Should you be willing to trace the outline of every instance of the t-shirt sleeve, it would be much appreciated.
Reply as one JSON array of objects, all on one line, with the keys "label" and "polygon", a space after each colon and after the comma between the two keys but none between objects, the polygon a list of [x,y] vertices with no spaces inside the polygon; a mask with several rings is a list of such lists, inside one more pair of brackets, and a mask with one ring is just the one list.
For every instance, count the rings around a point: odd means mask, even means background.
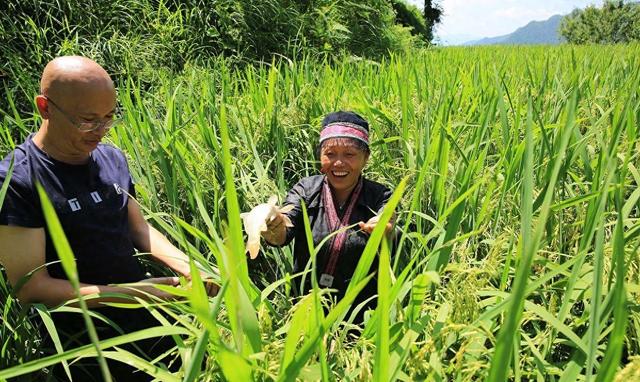
[{"label": "t-shirt sleeve", "polygon": [[[34,228],[44,227],[45,223],[40,206],[39,200],[33,187],[22,179],[12,176],[9,180],[9,185],[4,200],[0,202],[0,225],[7,225]],[[0,174],[0,186],[5,182],[5,178],[4,174]]]},{"label": "t-shirt sleeve", "polygon": [[135,199],[137,197],[136,192],[136,185],[132,175],[129,168],[128,162],[124,154],[122,154],[124,163],[124,168],[125,168],[128,175],[128,191],[127,191],[131,197]]},{"label": "t-shirt sleeve", "polygon": [[121,180],[123,190],[129,194],[132,198],[136,199],[136,191],[135,182],[132,175],[130,170],[128,161],[125,154],[121,150],[114,147],[113,150],[113,156],[118,164],[118,169],[119,173],[118,176]]},{"label": "t-shirt sleeve", "polygon": [[285,199],[284,206],[292,205],[293,207],[290,211],[284,214],[291,220],[293,227],[287,227],[286,238],[283,245],[289,244],[295,236],[298,228],[303,227],[303,222],[302,201],[304,201],[305,191],[303,184],[299,182],[290,190]]}]

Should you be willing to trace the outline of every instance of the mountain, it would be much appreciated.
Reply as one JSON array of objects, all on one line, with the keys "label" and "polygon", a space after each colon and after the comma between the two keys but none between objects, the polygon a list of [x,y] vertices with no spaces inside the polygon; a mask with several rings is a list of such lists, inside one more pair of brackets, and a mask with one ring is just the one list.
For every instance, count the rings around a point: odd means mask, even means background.
[{"label": "mountain", "polygon": [[440,45],[448,46],[453,45],[461,45],[465,44],[470,40],[478,38],[478,35],[464,34],[453,34],[441,36],[437,31],[435,37],[435,42]]},{"label": "mountain", "polygon": [[495,37],[491,37],[470,41],[462,45],[482,45],[505,44],[558,44],[563,41],[558,31],[563,15],[555,15],[544,21],[531,21],[526,25],[509,34]]}]

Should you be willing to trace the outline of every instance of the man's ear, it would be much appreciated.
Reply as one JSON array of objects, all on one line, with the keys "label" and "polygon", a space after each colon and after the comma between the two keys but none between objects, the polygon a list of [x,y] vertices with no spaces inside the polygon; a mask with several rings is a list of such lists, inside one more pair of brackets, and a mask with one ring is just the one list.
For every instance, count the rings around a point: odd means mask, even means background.
[{"label": "man's ear", "polygon": [[50,114],[49,112],[48,101],[46,97],[42,95],[39,95],[35,97],[36,106],[37,106],[39,112],[43,119],[49,119]]}]

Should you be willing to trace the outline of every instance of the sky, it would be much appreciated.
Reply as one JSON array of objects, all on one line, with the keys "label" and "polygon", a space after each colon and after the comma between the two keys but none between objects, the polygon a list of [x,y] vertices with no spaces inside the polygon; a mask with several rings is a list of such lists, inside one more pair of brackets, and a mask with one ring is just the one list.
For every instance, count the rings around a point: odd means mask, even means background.
[{"label": "sky", "polygon": [[[589,5],[601,5],[603,0],[438,0],[444,11],[442,22],[437,28],[436,34],[442,44],[456,44],[485,37],[493,37],[508,34],[534,20],[545,20],[556,14],[566,14],[577,8],[583,8]],[[422,8],[424,0],[408,0],[408,2]]]}]

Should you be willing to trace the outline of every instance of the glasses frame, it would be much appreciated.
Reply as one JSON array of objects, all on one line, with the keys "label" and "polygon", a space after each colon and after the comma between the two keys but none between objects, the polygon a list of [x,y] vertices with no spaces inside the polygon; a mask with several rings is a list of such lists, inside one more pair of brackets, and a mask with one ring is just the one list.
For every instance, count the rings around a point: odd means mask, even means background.
[{"label": "glasses frame", "polygon": [[91,122],[87,121],[77,122],[74,118],[70,117],[67,113],[50,98],[44,95],[42,96],[57,109],[61,112],[70,123],[78,130],[82,132],[92,132],[102,128],[107,132],[115,125],[121,121],[121,119],[115,116],[108,120],[96,122]]}]

